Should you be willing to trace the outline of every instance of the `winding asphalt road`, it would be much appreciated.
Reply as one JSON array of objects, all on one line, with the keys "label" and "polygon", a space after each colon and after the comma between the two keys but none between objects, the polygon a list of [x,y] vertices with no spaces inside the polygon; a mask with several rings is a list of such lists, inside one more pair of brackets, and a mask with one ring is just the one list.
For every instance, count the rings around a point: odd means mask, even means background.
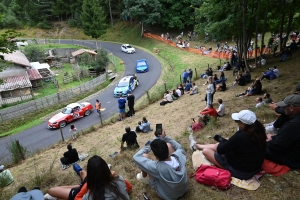
[{"label": "winding asphalt road", "polygon": [[[125,62],[125,70],[124,75],[131,74],[135,74],[135,64],[137,59],[146,59],[149,64],[149,72],[140,74],[137,74],[140,84],[133,92],[137,101],[144,93],[155,85],[161,73],[161,65],[157,59],[152,55],[145,52],[139,49],[136,49],[136,53],[132,54],[127,54],[120,51],[120,44],[116,44],[103,42],[97,42],[101,47],[111,52]],[[41,124],[24,131],[17,134],[0,139],[0,158],[2,158],[9,162],[11,161],[11,156],[9,152],[6,148],[6,144],[15,139],[19,140],[20,144],[27,148],[29,151],[33,151],[46,148],[53,144],[57,143],[61,139],[60,130],[47,130],[47,121]],[[99,99],[103,107],[107,109],[102,114],[103,121],[118,112],[117,99],[113,95],[114,86],[112,86],[94,98],[90,99],[89,103],[95,104],[95,100]],[[100,123],[99,117],[97,112],[94,110],[90,115],[78,120],[73,123],[78,130],[84,130],[95,124]],[[78,44],[82,45],[83,41],[60,40],[60,43],[67,44]],[[70,138],[69,129],[69,125],[63,128],[64,138]],[[94,41],[84,41],[85,46],[92,48],[96,47]]]}]

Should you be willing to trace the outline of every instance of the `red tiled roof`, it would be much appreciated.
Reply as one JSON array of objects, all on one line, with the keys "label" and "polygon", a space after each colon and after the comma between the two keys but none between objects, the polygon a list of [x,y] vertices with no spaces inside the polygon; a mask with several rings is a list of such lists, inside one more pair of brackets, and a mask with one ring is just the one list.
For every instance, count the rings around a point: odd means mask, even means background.
[{"label": "red tiled roof", "polygon": [[30,80],[35,80],[42,79],[42,78],[41,74],[37,71],[39,70],[33,69],[27,69],[27,70],[29,77]]},{"label": "red tiled roof", "polygon": [[22,75],[24,76],[13,76],[1,79],[3,80],[3,82],[0,86],[0,92],[5,91],[9,91],[14,90],[20,88],[25,88],[32,87],[32,85],[27,75]]},{"label": "red tiled roof", "polygon": [[76,51],[71,53],[73,57],[75,57],[84,53],[87,52],[87,53],[96,55],[97,53],[94,51],[85,49],[81,49]]},{"label": "red tiled roof", "polygon": [[4,60],[14,62],[12,63],[18,64],[24,66],[29,66],[30,68],[30,63],[27,58],[21,51],[17,50],[9,54],[0,54],[4,56]]}]

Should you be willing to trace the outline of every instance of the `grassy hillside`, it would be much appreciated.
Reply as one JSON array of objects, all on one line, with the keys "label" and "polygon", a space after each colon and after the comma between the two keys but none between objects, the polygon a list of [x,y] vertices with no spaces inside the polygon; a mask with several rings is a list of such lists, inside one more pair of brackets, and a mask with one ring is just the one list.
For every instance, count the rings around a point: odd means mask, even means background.
[{"label": "grassy hillside", "polygon": [[[112,164],[112,169],[126,178],[133,184],[133,190],[130,195],[131,199],[142,199],[142,193],[147,192],[151,199],[160,199],[150,187],[138,182],[135,177],[139,171],[132,159],[135,151],[128,151],[111,159],[108,155],[120,149],[120,140],[126,126],[135,127],[142,117],[146,116],[153,126],[157,123],[162,123],[167,134],[178,141],[186,149],[188,175],[193,171],[191,159],[192,152],[189,148],[187,127],[191,124],[191,118],[199,116],[199,111],[205,107],[204,99],[206,86],[202,85],[205,80],[196,78],[195,82],[199,87],[199,94],[191,96],[185,95],[171,104],[164,106],[159,106],[159,101],[153,100],[161,98],[165,82],[169,90],[179,83],[179,77],[183,70],[189,68],[196,68],[199,73],[203,72],[209,63],[215,70],[220,60],[193,54],[167,45],[161,42],[140,37],[140,26],[126,23],[120,23],[113,27],[101,39],[107,41],[113,41],[121,43],[130,43],[152,53],[154,47],[160,50],[160,54],[155,56],[161,61],[163,68],[162,75],[155,86],[149,92],[149,97],[155,102],[149,105],[146,95],[137,102],[135,116],[120,122],[116,122],[116,117],[107,120],[104,127],[96,126],[90,128],[89,133],[81,134],[76,141],[69,141],[81,153],[96,154],[102,156],[107,162]],[[0,199],[9,199],[21,185],[30,188],[37,185],[41,187],[42,191],[46,193],[47,189],[54,186],[76,184],[80,181],[71,168],[64,170],[60,170],[59,160],[66,148],[67,142],[57,144],[46,150],[41,151],[19,164],[10,168],[15,179],[14,183],[0,191]],[[299,171],[291,171],[285,175],[276,178],[265,174],[261,179],[261,187],[256,191],[249,191],[233,186],[227,191],[221,191],[196,183],[194,179],[189,179],[189,189],[187,193],[182,199],[192,200],[199,199],[298,199],[299,183]],[[262,123],[269,123],[276,118],[275,113],[266,106],[260,109],[254,109],[256,96],[238,98],[234,96],[248,88],[243,86],[230,87],[235,78],[230,70],[224,74],[227,78],[228,91],[224,92],[217,92],[214,97],[214,106],[217,107],[216,99],[222,98],[226,107],[226,115],[218,119],[215,125],[207,126],[195,134],[198,143],[214,143],[212,136],[217,133],[229,138],[236,130],[236,124],[231,118],[231,113],[246,109],[253,109]],[[260,77],[262,72],[268,67],[277,66],[280,71],[280,78],[271,81],[263,80],[263,91],[270,93],[274,102],[279,101],[287,95],[293,93],[299,81],[299,73],[298,66],[300,59],[298,50],[293,56],[285,62],[279,62],[279,58],[267,55],[267,65],[253,70],[252,77]],[[154,137],[153,132],[146,134],[138,134],[138,141],[141,146]],[[79,163],[85,170],[87,160]],[[208,43],[207,46],[215,46],[215,43]]]}]

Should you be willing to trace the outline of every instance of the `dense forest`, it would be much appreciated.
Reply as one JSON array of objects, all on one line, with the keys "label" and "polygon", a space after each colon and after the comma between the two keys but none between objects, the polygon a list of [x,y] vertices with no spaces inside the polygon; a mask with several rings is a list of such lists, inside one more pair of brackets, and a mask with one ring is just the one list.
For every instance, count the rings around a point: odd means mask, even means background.
[{"label": "dense forest", "polygon": [[[106,32],[107,26],[113,26],[116,20],[123,20],[139,22],[141,25],[143,34],[143,27],[151,25],[160,26],[166,30],[175,29],[179,32],[185,30],[188,26],[189,30],[193,28],[196,33],[201,34],[207,33],[210,39],[218,40],[232,38],[237,42],[239,48],[239,52],[246,52],[251,39],[256,35],[260,34],[263,42],[265,32],[272,32],[280,34],[280,46],[285,45],[287,37],[283,37],[284,33],[289,34],[292,30],[299,29],[300,25],[299,15],[300,7],[300,0],[0,0],[0,11],[1,15],[0,28],[10,28],[17,29],[26,26],[33,26],[46,29],[51,27],[51,22],[56,21],[68,21],[69,26],[75,26],[83,29],[85,34],[91,36],[96,39]],[[258,45],[258,41],[254,41],[257,46],[263,46],[262,42]]]}]

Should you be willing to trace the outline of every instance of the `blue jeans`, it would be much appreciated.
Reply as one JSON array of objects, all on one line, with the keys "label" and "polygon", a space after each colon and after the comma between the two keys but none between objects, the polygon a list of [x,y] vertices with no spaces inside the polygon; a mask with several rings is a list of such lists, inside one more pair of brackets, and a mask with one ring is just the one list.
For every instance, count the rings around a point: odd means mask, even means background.
[{"label": "blue jeans", "polygon": [[207,108],[209,104],[212,104],[212,94],[211,93],[207,93]]}]

